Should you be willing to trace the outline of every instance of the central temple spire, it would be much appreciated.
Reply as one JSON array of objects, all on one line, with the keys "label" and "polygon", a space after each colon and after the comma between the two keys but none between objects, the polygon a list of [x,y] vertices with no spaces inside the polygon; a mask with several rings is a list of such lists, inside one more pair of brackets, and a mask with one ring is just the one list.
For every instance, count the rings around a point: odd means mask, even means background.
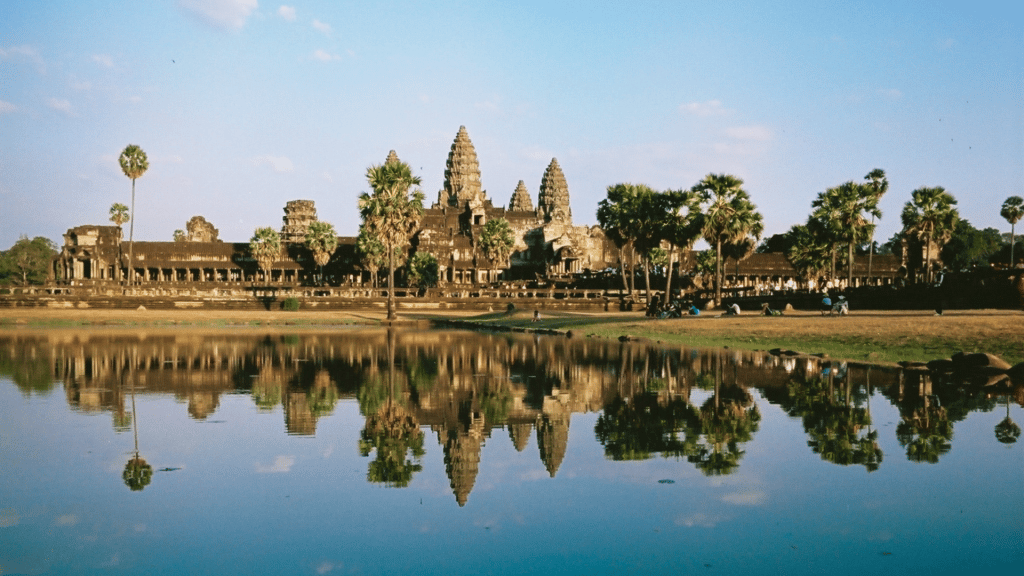
[{"label": "central temple spire", "polygon": [[446,165],[444,189],[439,192],[438,205],[443,206],[459,206],[464,205],[466,201],[483,200],[484,194],[481,189],[480,170],[476,152],[464,125],[460,127],[450,151]]}]

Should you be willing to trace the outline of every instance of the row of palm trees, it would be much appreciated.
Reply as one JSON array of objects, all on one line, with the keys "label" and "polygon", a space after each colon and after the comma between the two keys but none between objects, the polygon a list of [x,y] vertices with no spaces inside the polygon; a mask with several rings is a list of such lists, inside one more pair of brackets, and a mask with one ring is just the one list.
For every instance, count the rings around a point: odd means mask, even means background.
[{"label": "row of palm trees", "polygon": [[[763,231],[763,219],[743,187],[743,180],[728,174],[709,174],[689,189],[658,192],[645,185],[622,183],[607,187],[607,197],[598,204],[597,221],[622,252],[641,259],[650,296],[649,272],[652,265],[666,264],[669,283],[677,256],[701,238],[714,247],[715,303],[721,304],[723,254],[740,259],[752,253]],[[806,278],[827,274],[834,279],[842,246],[846,249],[847,285],[852,285],[855,248],[868,243],[868,277],[872,273],[875,221],[883,217],[878,204],[890,187],[884,170],[875,168],[861,182],[849,181],[818,194],[806,223],[793,226],[785,235],[786,256]],[[392,151],[383,164],[370,166],[365,173],[371,192],[361,194],[358,203],[362,223],[357,248],[374,277],[377,268],[388,266],[388,318],[394,318],[394,271],[404,258],[406,245],[423,218],[424,200],[420,178]],[[925,246],[926,280],[930,280],[933,244],[939,247],[950,239],[959,217],[954,196],[941,187],[922,187],[913,191],[901,214],[902,238],[920,241]],[[119,226],[130,221],[128,279],[132,279],[135,182],[150,167],[145,153],[138,145],[128,144],[118,159],[124,174],[132,180],[132,208],[116,202],[110,209],[111,220]],[[494,266],[507,261],[514,247],[514,237],[508,222],[501,218],[487,222],[476,242]],[[306,243],[322,271],[338,244],[333,225],[315,221],[307,232]],[[258,228],[250,241],[251,252],[266,275],[281,251],[281,237],[271,228]],[[1016,224],[1024,214],[1024,199],[1013,195],[1004,202],[1000,213],[1011,225],[1011,266]],[[628,287],[625,269],[622,265],[623,283]],[[666,255],[661,246],[669,245]]]}]

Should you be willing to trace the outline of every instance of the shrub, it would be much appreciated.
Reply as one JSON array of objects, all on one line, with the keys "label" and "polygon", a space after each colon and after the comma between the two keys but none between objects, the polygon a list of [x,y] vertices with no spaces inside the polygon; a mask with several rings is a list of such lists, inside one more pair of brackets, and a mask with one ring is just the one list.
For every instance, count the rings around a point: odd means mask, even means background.
[{"label": "shrub", "polygon": [[291,297],[283,300],[282,305],[282,309],[286,311],[298,311],[300,308],[300,302],[297,298]]}]

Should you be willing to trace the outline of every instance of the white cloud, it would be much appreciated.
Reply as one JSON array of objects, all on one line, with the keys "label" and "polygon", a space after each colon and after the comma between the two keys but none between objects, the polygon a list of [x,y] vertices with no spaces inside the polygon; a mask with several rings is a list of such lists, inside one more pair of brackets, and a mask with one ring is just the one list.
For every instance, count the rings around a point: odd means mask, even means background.
[{"label": "white cloud", "polygon": [[178,0],[178,7],[198,17],[203,21],[216,27],[231,30],[237,30],[243,27],[247,19],[258,6],[258,0]]},{"label": "white cloud", "polygon": [[295,462],[294,456],[278,456],[272,465],[267,466],[257,463],[256,470],[259,473],[286,473],[290,471]]},{"label": "white cloud", "polygon": [[341,56],[336,54],[332,54],[322,49],[318,49],[313,52],[313,58],[317,60],[326,62],[329,61],[340,60]]},{"label": "white cloud", "polygon": [[45,62],[35,49],[29,46],[16,46],[7,48],[0,48],[0,60],[14,60],[20,58],[26,59],[36,64],[40,74],[45,74],[46,71]]},{"label": "white cloud", "polygon": [[680,105],[680,110],[686,113],[701,117],[716,116],[726,115],[729,111],[724,107],[720,101],[716,100],[710,100],[705,102],[693,102]]},{"label": "white cloud", "polygon": [[70,116],[73,115],[72,107],[69,101],[65,99],[51,98],[47,101],[47,105],[55,110],[62,112]]},{"label": "white cloud", "polygon": [[674,520],[674,524],[678,526],[692,527],[696,526],[699,527],[712,528],[717,524],[727,519],[724,515],[709,515],[701,512],[697,512],[687,516],[679,517]]},{"label": "white cloud", "polygon": [[767,499],[767,494],[762,491],[746,491],[744,492],[736,492],[727,494],[721,498],[724,502],[736,505],[758,506],[764,504]]},{"label": "white cloud", "polygon": [[268,165],[275,171],[281,173],[294,171],[294,164],[288,157],[278,157],[267,155],[254,158],[254,164],[258,166],[263,165]]},{"label": "white cloud", "polygon": [[328,24],[322,22],[318,20],[314,19],[312,22],[312,27],[323,34],[330,35],[332,31],[332,27]]},{"label": "white cloud", "polygon": [[102,66],[109,68],[113,68],[114,66],[112,59],[109,55],[93,55],[92,60],[96,63]]},{"label": "white cloud", "polygon": [[292,6],[283,5],[279,7],[277,14],[282,18],[288,21],[294,21],[296,18],[296,9]]},{"label": "white cloud", "polygon": [[17,108],[14,104],[1,100],[0,101],[0,114],[11,113],[16,112]]},{"label": "white cloud", "polygon": [[57,517],[54,522],[54,526],[72,526],[77,524],[79,520],[78,516],[74,514],[66,514]]},{"label": "white cloud", "polygon": [[772,140],[773,136],[773,131],[768,127],[761,125],[752,125],[748,126],[739,126],[726,129],[726,134],[730,137],[738,140],[749,141],[755,141],[764,142]]}]

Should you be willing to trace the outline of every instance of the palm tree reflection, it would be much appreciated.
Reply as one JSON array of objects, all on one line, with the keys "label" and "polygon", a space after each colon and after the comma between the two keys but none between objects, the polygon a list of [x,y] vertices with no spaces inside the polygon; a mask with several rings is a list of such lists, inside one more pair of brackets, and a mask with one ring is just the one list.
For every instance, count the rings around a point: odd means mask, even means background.
[{"label": "palm tree reflection", "polygon": [[[122,477],[125,484],[133,491],[141,491],[151,482],[153,473],[152,466],[139,456],[138,441],[137,417],[134,388],[134,378],[130,378],[129,382],[132,406],[132,422],[134,437],[134,456],[127,462]],[[125,376],[125,372],[122,372],[122,387]]]}]

